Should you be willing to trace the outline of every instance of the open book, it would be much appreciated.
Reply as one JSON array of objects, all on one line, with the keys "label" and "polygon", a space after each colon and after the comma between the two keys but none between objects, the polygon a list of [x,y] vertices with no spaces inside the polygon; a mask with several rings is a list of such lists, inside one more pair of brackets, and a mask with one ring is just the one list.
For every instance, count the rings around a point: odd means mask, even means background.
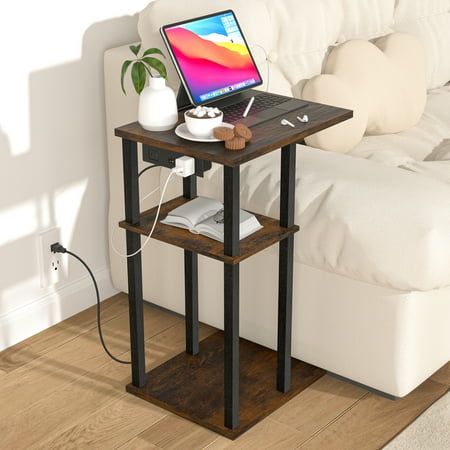
[{"label": "open book", "polygon": [[[161,223],[187,229],[193,233],[197,234],[201,234],[210,238],[223,242],[224,238],[223,209],[223,204],[214,199],[203,197],[198,197],[172,210]],[[240,240],[262,228],[262,226],[254,215],[241,209],[240,212]]]}]

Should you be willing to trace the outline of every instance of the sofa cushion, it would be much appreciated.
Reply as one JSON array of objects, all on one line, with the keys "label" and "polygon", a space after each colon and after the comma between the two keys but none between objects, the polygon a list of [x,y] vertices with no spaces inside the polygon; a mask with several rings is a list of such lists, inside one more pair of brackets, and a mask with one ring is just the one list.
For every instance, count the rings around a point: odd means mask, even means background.
[{"label": "sofa cushion", "polygon": [[339,42],[344,42],[351,39],[362,39],[367,40],[383,36],[392,32],[394,8],[395,6],[395,0],[341,0],[343,8],[343,21],[339,37]]},{"label": "sofa cushion", "polygon": [[367,159],[391,166],[405,166],[413,162],[425,162],[450,159],[438,150],[445,140],[450,139],[450,85],[429,91],[425,111],[416,127],[394,135],[390,134],[377,136],[366,136],[349,154],[353,156]]},{"label": "sofa cushion", "polygon": [[[427,291],[450,285],[450,184],[437,179],[400,168],[386,166],[369,160],[317,150],[302,146],[298,149],[297,175],[296,222],[301,228],[295,239],[295,257],[298,262],[354,279],[405,291]],[[279,206],[279,155],[275,153],[243,166],[241,173],[241,206],[277,218]],[[221,185],[218,176],[218,188],[210,194],[217,195]]]},{"label": "sofa cushion", "polygon": [[450,185],[432,177],[427,177],[402,168],[388,167],[363,159],[359,160],[346,155],[333,154],[328,157],[311,150],[303,152],[301,177],[299,188],[303,195],[299,207],[300,233],[296,250],[299,260],[310,265],[357,279],[402,290],[432,290],[450,285]]},{"label": "sofa cushion", "polygon": [[324,58],[328,51],[329,47],[336,43],[340,32],[343,16],[342,6],[340,2],[335,0],[321,0],[317,1],[305,0],[265,0],[269,11],[276,41],[277,63],[294,89],[298,82],[321,73]]},{"label": "sofa cushion", "polygon": [[450,79],[450,0],[398,0],[395,12],[395,30],[408,33],[414,35],[421,40],[425,47],[427,58],[427,86],[429,89],[444,86]]},{"label": "sofa cushion", "polygon": [[367,136],[362,141],[350,154],[354,156],[369,159],[388,166],[398,167],[450,184],[450,86],[446,86],[429,92],[426,109],[421,120],[417,126],[410,130],[395,135],[373,136]]},{"label": "sofa cushion", "polygon": [[360,142],[366,130],[368,121],[368,109],[362,100],[345,80],[337,76],[329,74],[325,74],[308,80],[303,89],[301,97],[307,100],[334,105],[349,109],[353,111],[353,119],[344,122],[337,126],[334,126],[307,138],[306,142],[310,145],[318,148],[341,153],[346,153]]},{"label": "sofa cushion", "polygon": [[326,62],[323,75],[315,77],[305,84],[301,98],[318,102],[353,108],[356,118],[310,137],[306,141],[308,145],[327,150],[343,152],[349,151],[359,143],[365,133],[374,135],[399,132],[412,127],[418,123],[425,107],[426,95],[425,70],[425,58],[423,48],[419,40],[412,36],[401,33],[393,33],[378,40],[373,44],[367,41],[359,40],[348,41],[332,50]]}]

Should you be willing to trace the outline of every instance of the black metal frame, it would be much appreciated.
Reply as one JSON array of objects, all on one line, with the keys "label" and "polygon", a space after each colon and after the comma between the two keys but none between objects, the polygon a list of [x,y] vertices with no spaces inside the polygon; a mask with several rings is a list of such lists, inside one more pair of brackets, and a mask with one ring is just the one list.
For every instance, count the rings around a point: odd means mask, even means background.
[{"label": "black metal frame", "polygon": [[[185,295],[185,316],[186,338],[186,352],[192,355],[198,354],[199,350],[199,330],[198,307],[198,254],[184,249]],[[196,175],[191,176],[183,179],[183,196],[191,200],[197,196],[197,190]]]},{"label": "black metal frame", "polygon": [[[129,303],[130,339],[132,378],[132,384],[138,387],[142,387],[146,384],[145,363],[145,359],[143,307],[141,254],[139,253],[134,256],[127,259]],[[139,222],[140,218],[139,192],[138,173],[137,143],[124,139],[122,140],[123,162],[124,194],[125,208],[125,219],[129,222],[134,224]],[[131,254],[139,250],[141,243],[139,235],[127,230],[126,233],[127,254]]]},{"label": "black metal frame", "polygon": [[[291,352],[292,318],[293,274],[293,255],[294,235],[291,235],[279,243],[279,288],[278,292],[279,298],[278,308],[277,373],[277,389],[281,392],[285,393],[290,389],[291,383]],[[281,149],[281,170],[280,193],[280,225],[284,227],[294,226],[295,202],[296,147],[296,144],[291,144]]]},{"label": "black metal frame", "polygon": [[[224,403],[225,426],[232,429],[239,427],[239,299],[239,264],[224,264],[224,336],[225,340],[224,347],[224,390],[225,394]],[[240,251],[239,227],[240,193],[240,167],[225,167],[223,181],[224,203],[224,253],[229,256],[238,256]]]},{"label": "black metal frame", "polygon": [[[224,263],[224,422],[226,427],[233,429],[239,426],[239,291],[239,264],[230,264]],[[279,276],[277,389],[284,393],[290,389],[291,379],[292,288],[293,284],[293,252],[294,236],[292,235],[279,243]],[[127,260],[128,274],[132,384],[137,387],[143,387],[146,383],[144,336],[141,253]],[[238,256],[240,251],[239,221],[240,201],[240,168],[224,166],[223,188],[224,192],[224,253],[229,256]],[[195,356],[199,351],[198,288],[198,253],[184,250],[185,282],[186,352]],[[285,228],[294,225],[295,197],[296,144],[291,144],[281,148],[280,217],[280,225]],[[126,220],[131,223],[138,223],[140,218],[137,151],[137,143],[123,139],[123,167]],[[190,199],[197,196],[196,175],[183,179],[183,196]],[[140,235],[127,230],[126,235],[128,255],[140,249]]]}]

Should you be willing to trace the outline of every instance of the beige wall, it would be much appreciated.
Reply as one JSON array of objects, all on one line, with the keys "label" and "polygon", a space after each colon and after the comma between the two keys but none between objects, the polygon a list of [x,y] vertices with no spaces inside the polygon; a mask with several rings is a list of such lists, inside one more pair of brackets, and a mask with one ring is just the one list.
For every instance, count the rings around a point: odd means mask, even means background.
[{"label": "beige wall", "polygon": [[75,260],[70,262],[68,279],[47,290],[40,287],[36,240],[37,233],[54,226],[61,227],[63,243],[86,259],[98,276],[103,298],[114,292],[110,282],[107,253],[107,158],[106,154],[103,83],[103,54],[106,49],[137,40],[137,13],[149,0],[97,0],[92,2],[46,1],[1,2],[0,11],[0,50],[1,60],[0,83],[0,350],[69,316],[93,303],[95,299],[92,288],[83,270]]}]

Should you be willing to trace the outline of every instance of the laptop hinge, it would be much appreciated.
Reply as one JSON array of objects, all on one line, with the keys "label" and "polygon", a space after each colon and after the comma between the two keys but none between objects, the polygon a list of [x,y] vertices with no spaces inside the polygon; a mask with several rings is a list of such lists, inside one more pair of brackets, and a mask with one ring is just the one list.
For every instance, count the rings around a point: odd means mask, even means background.
[{"label": "laptop hinge", "polygon": [[[239,102],[240,101],[250,98],[253,95],[257,95],[261,93],[261,91],[250,89],[245,91],[237,93],[231,96],[210,103],[205,106],[210,106],[222,108]],[[180,83],[177,95],[177,103],[178,111],[183,111],[193,106],[187,94],[183,83]]]},{"label": "laptop hinge", "polygon": [[180,85],[178,90],[177,99],[177,103],[178,111],[182,111],[186,109],[191,107],[192,105],[184,86],[180,81]]}]

